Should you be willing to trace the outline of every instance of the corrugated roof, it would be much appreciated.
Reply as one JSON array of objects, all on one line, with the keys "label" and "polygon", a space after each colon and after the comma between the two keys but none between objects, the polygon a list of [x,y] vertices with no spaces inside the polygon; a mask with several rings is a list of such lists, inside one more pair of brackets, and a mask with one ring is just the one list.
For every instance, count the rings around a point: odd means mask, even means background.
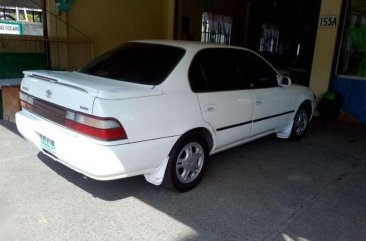
[{"label": "corrugated roof", "polygon": [[32,8],[37,9],[41,9],[42,7],[42,1],[40,0],[1,0],[0,2],[0,6],[18,7]]}]

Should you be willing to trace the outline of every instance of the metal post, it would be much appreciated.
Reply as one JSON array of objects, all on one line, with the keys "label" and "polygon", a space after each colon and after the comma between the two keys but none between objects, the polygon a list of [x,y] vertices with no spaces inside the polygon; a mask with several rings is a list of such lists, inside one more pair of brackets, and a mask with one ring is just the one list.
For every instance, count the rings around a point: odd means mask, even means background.
[{"label": "metal post", "polygon": [[26,8],[24,8],[24,13],[26,22],[28,22],[29,21],[28,16],[28,14]]},{"label": "metal post", "polygon": [[51,66],[50,50],[49,43],[48,28],[47,19],[47,15],[46,0],[42,0],[42,4],[43,28],[44,49],[46,56],[46,66],[48,70],[49,68],[50,70]]},{"label": "metal post", "polygon": [[18,6],[17,8],[16,6],[16,21],[20,21],[19,10]]}]

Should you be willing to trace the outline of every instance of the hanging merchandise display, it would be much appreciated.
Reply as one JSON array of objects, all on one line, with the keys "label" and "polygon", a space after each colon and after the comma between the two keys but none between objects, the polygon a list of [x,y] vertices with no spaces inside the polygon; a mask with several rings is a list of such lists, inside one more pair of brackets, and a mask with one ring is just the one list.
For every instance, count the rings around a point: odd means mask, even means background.
[{"label": "hanging merchandise display", "polygon": [[259,50],[261,52],[265,52],[265,51],[273,53],[277,53],[278,52],[279,38],[280,33],[278,25],[270,24],[263,24],[262,27],[262,31]]},{"label": "hanging merchandise display", "polygon": [[202,16],[202,29],[201,42],[208,42],[213,43],[224,44],[229,45],[230,43],[231,38],[232,18],[228,16],[220,15],[215,14],[207,12],[204,12]]}]

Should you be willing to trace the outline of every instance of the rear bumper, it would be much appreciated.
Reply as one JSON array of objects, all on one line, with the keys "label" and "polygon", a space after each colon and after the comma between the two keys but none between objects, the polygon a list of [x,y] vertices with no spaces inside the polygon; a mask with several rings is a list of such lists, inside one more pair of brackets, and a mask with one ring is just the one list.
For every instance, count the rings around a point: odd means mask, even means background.
[{"label": "rear bumper", "polygon": [[[154,171],[169,154],[172,147],[179,137],[172,137],[140,142],[117,145],[103,145],[94,140],[61,127],[23,110],[16,114],[16,122],[18,130],[25,138],[36,146],[40,150],[55,160],[84,175],[97,180],[110,180],[139,175],[148,174]],[[55,145],[55,151],[53,156],[42,150],[40,142],[40,134],[54,141]]]}]

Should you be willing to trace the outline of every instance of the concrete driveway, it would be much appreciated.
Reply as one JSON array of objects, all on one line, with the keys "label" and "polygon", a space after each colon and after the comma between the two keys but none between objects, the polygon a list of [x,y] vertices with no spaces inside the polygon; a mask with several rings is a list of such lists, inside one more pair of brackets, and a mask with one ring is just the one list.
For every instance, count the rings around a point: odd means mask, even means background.
[{"label": "concrete driveway", "polygon": [[180,241],[203,240],[284,240],[309,241],[365,240],[366,234],[366,128],[334,124],[314,123],[304,139],[299,142],[291,142],[270,137],[250,143],[212,157],[205,177],[197,188],[187,193],[180,194],[162,187],[156,187],[146,182],[143,177],[139,177],[107,182],[100,182],[88,179],[39,153],[36,149],[16,134],[14,127],[0,121],[0,241],[83,240],[175,240]]}]

